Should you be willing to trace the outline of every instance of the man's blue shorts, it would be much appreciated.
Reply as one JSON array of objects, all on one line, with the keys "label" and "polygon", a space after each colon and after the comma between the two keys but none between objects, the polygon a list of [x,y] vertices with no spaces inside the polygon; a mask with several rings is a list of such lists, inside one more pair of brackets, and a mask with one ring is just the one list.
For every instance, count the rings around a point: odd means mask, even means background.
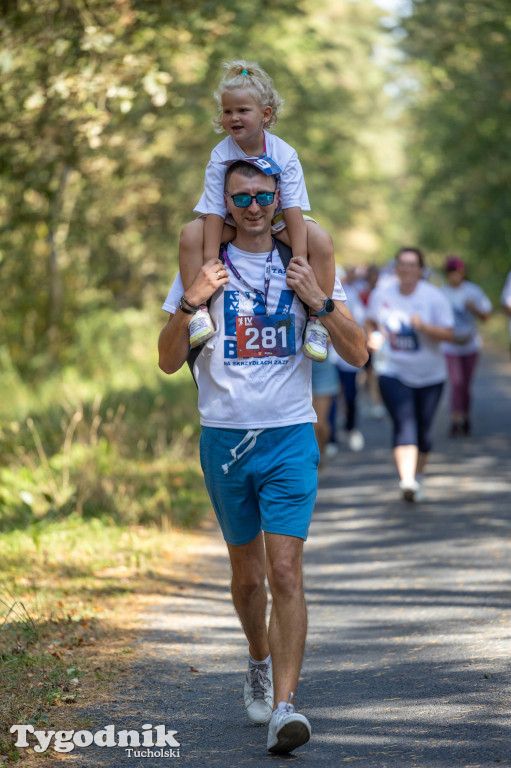
[{"label": "man's blue shorts", "polygon": [[232,451],[246,438],[247,430],[234,430],[202,427],[200,443],[200,456],[207,489],[226,542],[232,545],[241,545],[252,541],[261,531],[298,537],[306,540],[314,506],[318,487],[317,469],[319,461],[319,453],[312,423],[265,429],[256,437],[253,447],[247,448],[252,441],[248,441],[236,451],[240,457],[234,460]]}]

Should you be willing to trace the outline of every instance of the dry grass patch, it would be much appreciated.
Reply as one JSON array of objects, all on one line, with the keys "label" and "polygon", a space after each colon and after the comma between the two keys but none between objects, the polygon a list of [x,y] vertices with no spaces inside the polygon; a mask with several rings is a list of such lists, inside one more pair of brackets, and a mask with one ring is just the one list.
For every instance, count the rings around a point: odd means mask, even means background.
[{"label": "dry grass patch", "polygon": [[[24,565],[12,554],[6,561],[10,576],[4,570],[0,593],[0,658],[3,692],[0,702],[0,766],[9,766],[18,761],[29,767],[51,765],[66,758],[51,749],[42,754],[13,746],[17,736],[9,734],[10,725],[30,723],[38,730],[85,730],[90,723],[74,711],[113,699],[122,675],[129,676],[130,667],[138,652],[136,640],[143,608],[181,589],[181,580],[193,581],[194,559],[207,539],[206,531],[194,533],[172,529],[165,531],[138,526],[129,528],[98,528],[98,521],[74,521],[73,530],[46,533],[37,547],[25,551]],[[47,547],[50,540],[62,543],[70,536],[76,543],[75,548],[63,546],[56,553]],[[9,548],[5,540],[0,544],[4,557]]]}]

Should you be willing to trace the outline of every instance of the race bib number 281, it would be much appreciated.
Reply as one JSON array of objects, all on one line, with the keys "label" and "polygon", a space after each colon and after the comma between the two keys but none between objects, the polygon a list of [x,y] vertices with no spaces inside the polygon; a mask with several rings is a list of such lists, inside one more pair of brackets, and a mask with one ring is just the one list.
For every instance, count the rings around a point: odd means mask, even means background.
[{"label": "race bib number 281", "polygon": [[238,358],[266,357],[271,356],[283,357],[295,354],[295,317],[293,313],[284,315],[271,315],[237,316],[236,321],[237,353]]}]

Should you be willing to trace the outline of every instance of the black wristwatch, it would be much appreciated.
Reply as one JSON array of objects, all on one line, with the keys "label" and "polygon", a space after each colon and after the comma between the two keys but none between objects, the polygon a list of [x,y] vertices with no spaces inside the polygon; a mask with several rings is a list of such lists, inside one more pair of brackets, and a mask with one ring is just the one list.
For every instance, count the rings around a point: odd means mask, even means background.
[{"label": "black wristwatch", "polygon": [[335,305],[331,297],[327,297],[324,302],[324,304],[321,310],[315,312],[316,316],[321,317],[333,312]]}]

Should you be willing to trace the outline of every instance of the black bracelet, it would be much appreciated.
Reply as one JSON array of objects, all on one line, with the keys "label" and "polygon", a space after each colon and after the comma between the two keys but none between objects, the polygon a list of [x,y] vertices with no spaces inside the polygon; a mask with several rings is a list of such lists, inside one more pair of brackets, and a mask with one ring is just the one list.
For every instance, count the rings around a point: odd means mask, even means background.
[{"label": "black bracelet", "polygon": [[187,314],[192,315],[196,312],[195,311],[187,308],[183,305],[183,298],[185,297],[182,297],[179,301],[179,307],[183,312]]},{"label": "black bracelet", "polygon": [[200,305],[194,305],[190,303],[187,299],[183,293],[182,300],[187,306],[194,311],[194,312],[199,310],[200,309]]}]

